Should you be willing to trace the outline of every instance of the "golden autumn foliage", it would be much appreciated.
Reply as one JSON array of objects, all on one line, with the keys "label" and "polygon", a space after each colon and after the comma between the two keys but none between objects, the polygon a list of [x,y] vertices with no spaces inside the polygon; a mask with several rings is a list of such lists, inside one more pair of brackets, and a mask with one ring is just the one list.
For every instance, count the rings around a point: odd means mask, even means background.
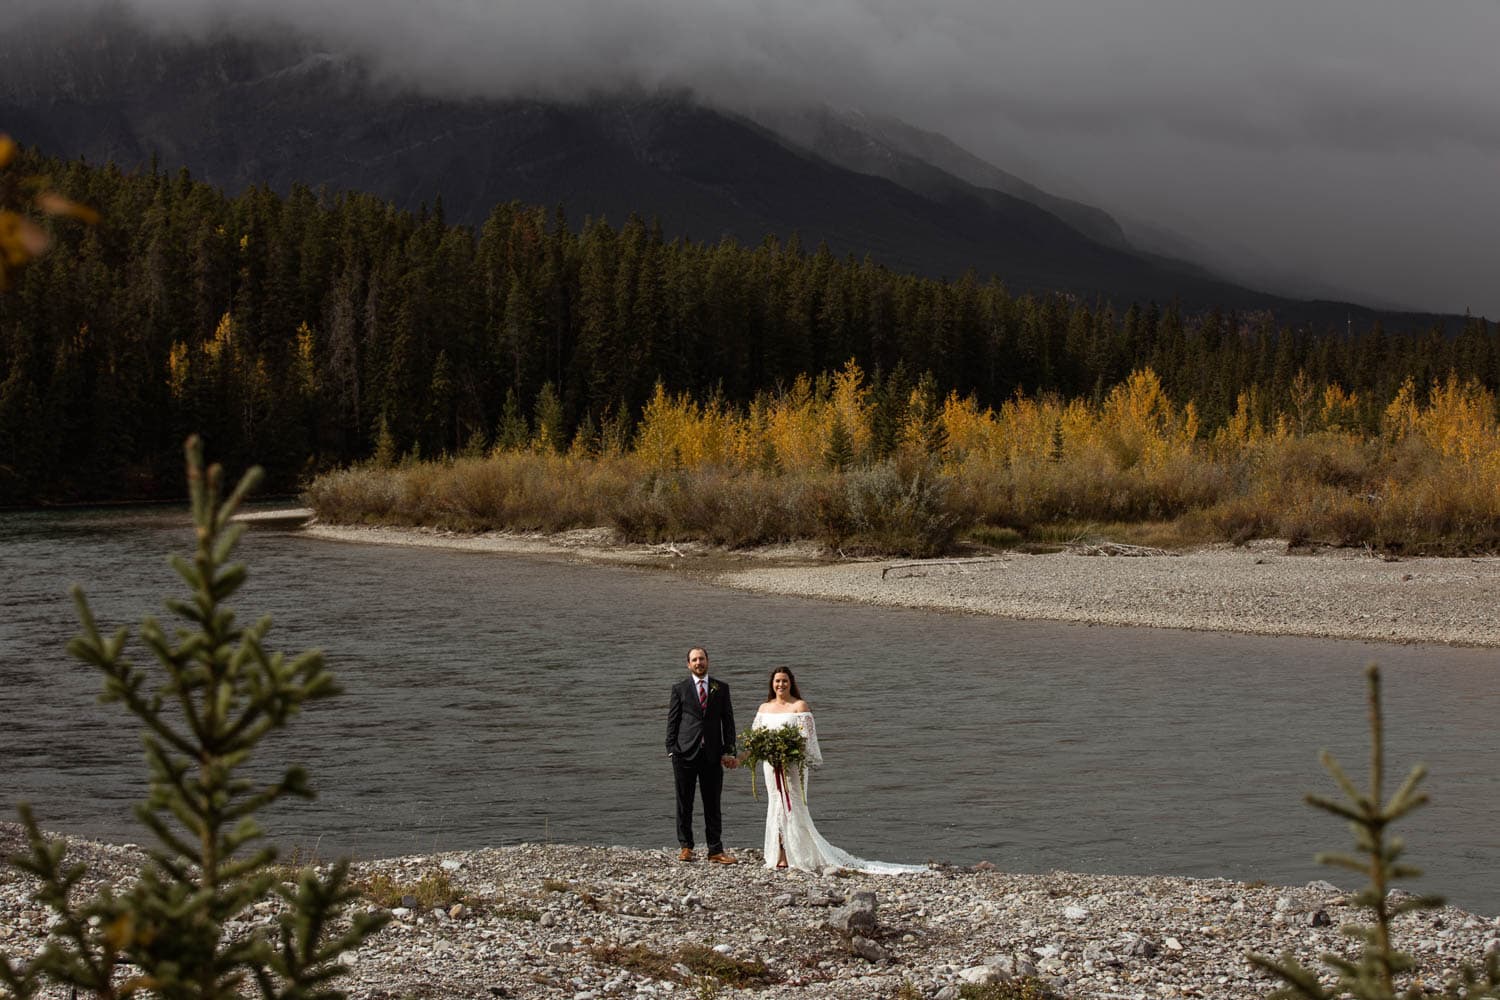
[{"label": "golden autumn foliage", "polygon": [[296,332],[294,372],[298,391],[305,397],[310,398],[316,394],[318,387],[317,369],[314,360],[315,336],[309,325],[304,321],[298,327]]},{"label": "golden autumn foliage", "polygon": [[173,400],[182,400],[185,394],[190,375],[189,351],[187,345],[179,341],[173,343],[169,351],[167,382]]},{"label": "golden autumn foliage", "polygon": [[230,312],[225,312],[217,324],[213,338],[203,344],[203,354],[211,368],[216,368],[220,365],[230,363],[233,359],[236,331]]},{"label": "golden autumn foliage", "polygon": [[[1093,453],[1110,456],[1119,469],[1141,464],[1157,468],[1173,458],[1190,455],[1200,442],[1195,406],[1175,407],[1151,370],[1141,370],[1113,390],[1097,408],[1080,401],[1018,396],[995,411],[955,392],[937,404],[915,388],[906,399],[898,439],[901,449],[931,454],[951,473],[968,465],[1055,460],[1065,454]],[[655,469],[719,465],[742,469],[763,468],[765,455],[774,454],[780,472],[804,472],[825,467],[834,422],[846,429],[856,461],[868,461],[874,434],[874,410],[862,370],[852,361],[832,377],[816,380],[802,376],[788,389],[736,413],[717,403],[698,404],[685,394],[672,396],[660,384],[644,409],[633,453]]]},{"label": "golden autumn foliage", "polygon": [[852,360],[836,373],[803,378],[740,409],[655,387],[627,448],[573,446],[566,455],[499,449],[490,458],[343,473],[315,483],[312,502],[328,520],[390,519],[452,526],[562,528],[611,524],[638,540],[699,539],[732,546],[811,537],[833,547],[929,555],[952,543],[962,529],[989,526],[1026,538],[1143,524],[1186,541],[1263,537],[1417,551],[1500,550],[1500,433],[1494,396],[1478,383],[1451,377],[1424,388],[1408,380],[1385,408],[1378,436],[1356,432],[1362,400],[1338,387],[1299,376],[1287,408],[1271,409],[1254,389],[1239,394],[1235,411],[1223,425],[1206,432],[1193,403],[1175,404],[1151,369],[1140,369],[1095,401],[1018,395],[994,409],[954,392],[942,398],[920,386],[901,397],[887,454],[877,454],[879,405],[863,372]]},{"label": "golden autumn foliage", "polygon": [[1322,395],[1319,413],[1320,426],[1324,429],[1334,431],[1349,431],[1357,426],[1358,399],[1355,394],[1345,392],[1338,384],[1331,384],[1326,386]]},{"label": "golden autumn foliage", "polygon": [[0,133],[0,197],[0,292],[8,288],[13,274],[29,262],[45,253],[51,245],[50,235],[26,213],[28,207],[45,216],[73,218],[91,224],[98,222],[99,216],[93,209],[75,202],[50,189],[45,178],[33,176],[18,178],[11,177],[10,170],[20,151],[15,139],[4,133]]}]

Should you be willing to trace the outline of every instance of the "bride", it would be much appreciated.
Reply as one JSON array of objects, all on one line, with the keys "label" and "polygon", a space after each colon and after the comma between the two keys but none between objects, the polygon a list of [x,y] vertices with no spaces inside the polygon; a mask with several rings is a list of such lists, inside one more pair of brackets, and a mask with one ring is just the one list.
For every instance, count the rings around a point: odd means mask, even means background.
[{"label": "bride", "polygon": [[[793,868],[808,871],[818,871],[829,866],[851,869],[874,874],[901,874],[928,871],[925,866],[899,865],[863,860],[833,846],[818,833],[803,798],[807,778],[795,764],[784,769],[785,793],[778,792],[774,772],[770,764],[762,764],[768,795],[768,803],[764,847],[765,866],[769,868]],[[813,716],[807,703],[803,700],[792,670],[779,666],[771,673],[767,701],[760,706],[751,728],[758,729],[797,726],[806,738],[808,763],[819,767],[822,762]]]}]

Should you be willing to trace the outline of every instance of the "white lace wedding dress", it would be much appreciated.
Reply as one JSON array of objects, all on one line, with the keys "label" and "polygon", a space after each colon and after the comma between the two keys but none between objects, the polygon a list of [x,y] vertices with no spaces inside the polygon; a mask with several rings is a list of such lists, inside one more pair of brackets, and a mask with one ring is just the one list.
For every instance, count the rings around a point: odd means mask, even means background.
[{"label": "white lace wedding dress", "polygon": [[[764,846],[765,867],[775,869],[783,846],[789,867],[807,871],[819,871],[829,866],[876,874],[908,874],[928,871],[927,866],[891,864],[860,859],[832,845],[817,832],[803,799],[806,777],[795,765],[785,769],[784,789],[779,790],[773,769],[767,764],[761,764],[768,801]],[[761,729],[796,725],[806,738],[808,762],[814,766],[821,766],[822,758],[812,714],[808,712],[771,713],[758,712],[751,727]]]}]

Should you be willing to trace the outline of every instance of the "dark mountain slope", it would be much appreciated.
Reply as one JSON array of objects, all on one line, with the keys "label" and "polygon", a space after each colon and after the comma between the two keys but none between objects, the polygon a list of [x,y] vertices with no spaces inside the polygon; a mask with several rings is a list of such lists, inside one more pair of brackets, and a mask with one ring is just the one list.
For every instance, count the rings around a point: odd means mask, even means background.
[{"label": "dark mountain slope", "polygon": [[1120,225],[1103,209],[1054,195],[969,153],[945,137],[892,119],[851,112],[839,113],[825,107],[800,110],[762,110],[751,114],[752,119],[829,162],[857,172],[886,178],[936,201],[973,196],[999,208],[1007,198],[1018,198],[1047,211],[1094,241],[1118,249],[1131,249]]},{"label": "dark mountain slope", "polygon": [[1024,199],[954,177],[906,152],[900,183],[838,166],[741,117],[708,108],[678,96],[616,96],[584,102],[443,99],[396,91],[371,80],[357,63],[302,46],[225,39],[203,44],[154,42],[116,22],[61,38],[38,32],[0,42],[0,122],[19,139],[60,155],[139,166],[155,155],[165,168],[180,165],[233,192],[259,182],[283,191],[295,183],[370,191],[408,208],[441,197],[448,218],[477,224],[500,201],[564,204],[572,220],[601,215],[618,224],[631,212],[659,219],[666,234],[713,242],[724,236],[754,244],[768,234],[798,234],[807,248],[823,241],[837,254],[869,255],[892,268],[953,277],[969,269],[1000,277],[1013,290],[1056,290],[1123,301],[1179,299],[1185,306],[1275,310],[1284,320],[1340,323],[1366,312],[1343,304],[1292,303],[1129,251],[1104,213],[1056,199],[1068,222]]}]

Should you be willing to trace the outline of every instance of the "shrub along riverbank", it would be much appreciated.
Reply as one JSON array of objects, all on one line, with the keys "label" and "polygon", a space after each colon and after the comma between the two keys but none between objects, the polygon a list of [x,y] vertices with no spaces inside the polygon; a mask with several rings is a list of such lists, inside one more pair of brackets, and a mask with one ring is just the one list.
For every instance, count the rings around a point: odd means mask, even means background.
[{"label": "shrub along riverbank", "polygon": [[698,540],[731,547],[810,539],[832,548],[917,557],[942,553],[964,538],[1002,545],[1096,533],[1166,545],[1267,537],[1413,553],[1456,554],[1500,549],[1500,436],[1494,396],[1476,383],[1451,378],[1425,388],[1408,381],[1386,406],[1377,432],[1355,423],[1364,402],[1332,385],[1295,394],[1293,409],[1262,420],[1254,394],[1241,394],[1235,415],[1211,432],[1200,427],[1195,405],[1174,406],[1151,370],[1141,370],[1094,402],[1019,396],[996,409],[919,385],[898,408],[881,405],[852,363],[837,373],[798,381],[789,389],[740,409],[656,390],[631,437],[585,426],[570,443],[559,442],[544,421],[486,453],[479,442],[464,456],[427,461],[383,455],[368,465],[322,475],[308,487],[307,500],[325,523],[423,525],[459,530],[557,530],[609,524],[631,541]]}]

